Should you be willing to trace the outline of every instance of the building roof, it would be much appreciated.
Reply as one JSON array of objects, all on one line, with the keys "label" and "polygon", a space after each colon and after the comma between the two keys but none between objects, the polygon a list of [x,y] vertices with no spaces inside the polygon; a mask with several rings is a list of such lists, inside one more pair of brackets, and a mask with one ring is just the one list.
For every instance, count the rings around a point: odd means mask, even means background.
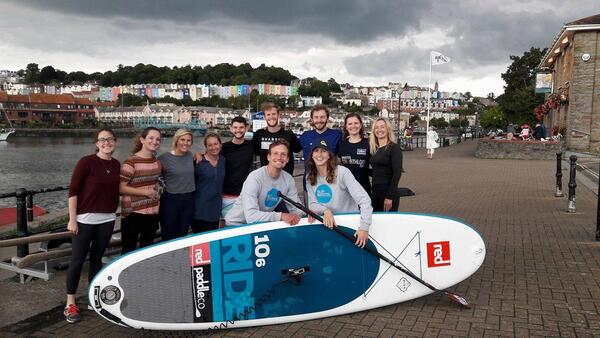
[{"label": "building roof", "polygon": [[596,14],[596,15],[591,16],[580,19],[567,23],[566,26],[585,25],[587,25],[600,24],[600,14]]},{"label": "building roof", "polygon": [[551,67],[556,59],[562,52],[566,46],[568,46],[573,39],[573,35],[578,31],[582,31],[593,30],[600,31],[600,14],[595,15],[579,19],[568,23],[564,25],[555,37],[551,47],[548,50],[537,67],[542,69]]}]

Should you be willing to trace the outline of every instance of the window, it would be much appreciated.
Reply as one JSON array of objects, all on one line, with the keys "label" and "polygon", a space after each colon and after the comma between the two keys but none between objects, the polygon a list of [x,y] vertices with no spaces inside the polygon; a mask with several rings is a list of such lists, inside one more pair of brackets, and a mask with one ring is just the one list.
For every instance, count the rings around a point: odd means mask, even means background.
[{"label": "window", "polygon": [[28,113],[26,112],[18,112],[18,117],[21,118],[26,118],[28,117]]}]

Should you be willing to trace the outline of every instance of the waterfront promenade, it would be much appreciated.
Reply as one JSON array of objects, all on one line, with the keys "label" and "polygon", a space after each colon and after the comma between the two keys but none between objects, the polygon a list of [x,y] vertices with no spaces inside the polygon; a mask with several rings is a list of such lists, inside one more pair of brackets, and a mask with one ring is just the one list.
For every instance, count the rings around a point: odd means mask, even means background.
[{"label": "waterfront promenade", "polygon": [[[439,214],[461,219],[475,227],[487,242],[487,258],[480,270],[452,290],[464,296],[472,305],[472,309],[461,309],[441,295],[431,295],[412,301],[350,315],[303,322],[216,332],[214,336],[235,337],[304,337],[339,337],[444,336],[479,337],[510,336],[525,337],[538,336],[587,337],[600,336],[600,242],[594,241],[596,216],[596,195],[581,183],[577,189],[577,214],[566,214],[567,198],[554,198],[555,161],[486,160],[474,158],[476,141],[467,141],[451,147],[438,149],[433,160],[427,160],[423,149],[404,153],[406,171],[401,180],[401,186],[411,188],[417,195],[401,199],[400,211]],[[83,310],[83,320],[75,325],[68,324],[62,317],[62,303],[64,299],[64,272],[59,272],[53,281],[47,282],[36,280],[22,286],[12,280],[0,280],[0,320],[4,320],[8,312],[27,313],[16,323],[0,328],[0,336],[59,337],[192,337],[199,332],[158,332],[136,331],[110,324],[90,311]]]}]

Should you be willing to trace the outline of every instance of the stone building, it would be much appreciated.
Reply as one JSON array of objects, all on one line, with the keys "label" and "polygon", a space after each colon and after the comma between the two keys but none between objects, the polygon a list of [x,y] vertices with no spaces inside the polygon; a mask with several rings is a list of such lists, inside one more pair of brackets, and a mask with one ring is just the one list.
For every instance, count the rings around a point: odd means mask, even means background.
[{"label": "stone building", "polygon": [[546,102],[550,108],[544,118],[544,122],[547,127],[565,129],[566,147],[574,151],[589,152],[600,154],[600,14],[570,22],[564,25],[555,38],[553,44],[541,61],[539,68],[552,73],[552,92],[547,98]]}]

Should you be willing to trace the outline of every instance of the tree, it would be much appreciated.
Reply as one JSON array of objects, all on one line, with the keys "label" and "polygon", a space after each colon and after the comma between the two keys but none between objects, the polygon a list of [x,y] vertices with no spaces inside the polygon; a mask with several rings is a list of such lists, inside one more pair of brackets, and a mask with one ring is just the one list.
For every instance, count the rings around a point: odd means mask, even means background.
[{"label": "tree", "polygon": [[461,121],[458,119],[453,119],[451,120],[450,121],[450,125],[452,128],[456,128],[457,129],[461,127]]},{"label": "tree", "polygon": [[43,68],[42,67],[40,74],[40,82],[46,84],[53,82],[51,81],[56,81],[56,70],[51,66],[47,66]]},{"label": "tree", "polygon": [[26,67],[25,73],[25,77],[24,79],[25,83],[30,83],[28,84],[40,82],[40,72],[39,67],[37,63],[29,63]]},{"label": "tree", "polygon": [[431,118],[429,123],[432,127],[433,126],[438,129],[442,129],[448,127],[449,125],[449,123],[443,118]]},{"label": "tree", "polygon": [[328,80],[328,84],[330,92],[341,92],[342,90],[340,86],[335,80],[336,79],[331,78]]},{"label": "tree", "polygon": [[518,123],[533,122],[534,118],[533,109],[544,101],[544,94],[535,94],[535,72],[538,65],[546,52],[546,48],[542,50],[532,47],[521,56],[510,55],[512,62],[506,72],[501,75],[506,84],[504,87],[504,93],[497,98],[499,105],[507,120]]},{"label": "tree", "polygon": [[481,126],[485,129],[503,129],[507,125],[506,120],[502,111],[499,106],[494,106],[496,107],[491,107],[484,112],[481,116],[480,121]]},{"label": "tree", "polygon": [[409,124],[413,125],[416,121],[420,121],[421,119],[419,115],[417,114],[413,115],[409,118]]}]

